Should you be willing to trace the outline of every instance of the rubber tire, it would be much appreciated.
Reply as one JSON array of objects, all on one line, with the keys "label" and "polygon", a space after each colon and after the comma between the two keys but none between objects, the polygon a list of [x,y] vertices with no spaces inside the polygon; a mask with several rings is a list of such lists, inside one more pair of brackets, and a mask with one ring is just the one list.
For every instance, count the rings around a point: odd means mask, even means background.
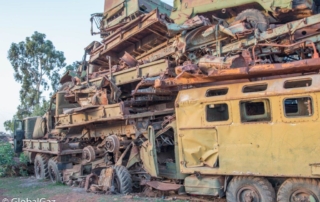
[{"label": "rubber tire", "polygon": [[[53,157],[49,159],[48,164],[48,169],[50,180],[54,183],[59,183],[63,181],[62,179],[62,177],[63,179],[62,174],[59,170],[57,165],[58,161],[57,162],[57,157]],[[50,171],[51,168],[54,173],[55,173],[56,179],[53,179],[52,173]]]},{"label": "rubber tire", "polygon": [[256,9],[247,9],[238,14],[236,18],[235,17],[235,21],[243,20],[244,19],[248,19],[254,21],[258,23],[257,28],[262,32],[266,31],[269,27],[269,21],[264,14],[260,11]]},{"label": "rubber tire", "polygon": [[119,185],[120,190],[116,190],[121,194],[128,194],[132,192],[132,179],[130,174],[126,167],[122,166],[115,166],[113,167],[115,174],[115,178],[117,178],[119,183],[120,183],[120,187]]},{"label": "rubber tire", "polygon": [[244,185],[252,185],[259,193],[261,197],[261,201],[266,202],[274,202],[276,198],[274,189],[270,183],[269,181],[264,178],[258,177],[250,177],[252,176],[247,177],[241,176],[237,176],[239,177],[234,177],[229,184],[227,188],[227,194],[226,192],[227,202],[243,202],[241,201],[237,201],[237,194],[240,188]]},{"label": "rubber tire", "polygon": [[[34,167],[35,175],[38,180],[48,179],[49,177],[48,166],[48,162],[49,158],[48,156],[44,154],[38,154],[40,153],[36,154],[34,162]],[[39,164],[41,168],[41,172],[39,174],[36,169],[37,164]]]},{"label": "rubber tire", "polygon": [[306,189],[314,193],[315,196],[317,196],[317,200],[320,201],[320,184],[319,180],[313,179],[292,178],[291,178],[289,179],[287,179],[280,187],[278,191],[277,197],[277,201],[280,202],[288,202],[290,198],[291,194],[293,194],[293,191],[295,191],[300,188]]}]

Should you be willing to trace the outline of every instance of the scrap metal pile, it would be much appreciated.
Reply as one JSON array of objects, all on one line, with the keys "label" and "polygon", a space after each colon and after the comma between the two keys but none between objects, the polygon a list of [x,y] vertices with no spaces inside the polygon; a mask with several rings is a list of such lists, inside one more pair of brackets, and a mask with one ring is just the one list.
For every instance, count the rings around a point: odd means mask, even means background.
[{"label": "scrap metal pile", "polygon": [[[283,74],[312,72],[318,70],[318,44],[319,16],[306,11],[300,15],[301,19],[290,22],[284,17],[286,24],[280,21],[273,25],[258,9],[245,9],[232,20],[219,18],[213,15],[197,15],[181,24],[176,24],[166,14],[162,14],[156,9],[146,14],[143,14],[131,21],[122,24],[100,42],[94,42],[86,48],[86,52],[90,57],[86,64],[87,77],[78,78],[74,84],[85,82],[106,80],[102,89],[109,85],[111,93],[100,92],[100,96],[111,96],[98,103],[92,102],[92,105],[99,104],[116,103],[121,100],[128,106],[144,104],[154,101],[165,101],[172,100],[172,91],[166,91],[168,87],[235,79],[248,79]],[[83,90],[73,87],[69,92],[74,95]],[[295,18],[300,16],[295,14]]]},{"label": "scrap metal pile", "polygon": [[[280,8],[273,14],[269,12],[262,12],[260,8],[240,6],[238,7],[194,12],[185,21],[179,18],[176,10],[169,16],[170,7],[159,1],[149,1],[157,3],[159,8],[152,9],[147,3],[143,4],[139,3],[139,11],[123,17],[122,14],[125,4],[118,4],[113,1],[107,1],[105,14],[94,14],[91,21],[98,20],[102,42],[95,41],[85,48],[85,54],[77,72],[69,72],[61,78],[62,87],[55,97],[57,109],[54,123],[49,124],[52,130],[48,138],[67,144],[79,156],[74,156],[72,169],[66,169],[63,173],[63,180],[71,185],[79,185],[95,191],[110,191],[113,167],[101,171],[101,179],[94,174],[81,178],[87,164],[92,165],[92,169],[113,165],[123,165],[128,168],[133,179],[135,187],[139,187],[141,179],[149,179],[150,175],[144,170],[139,157],[139,149],[147,138],[148,126],[153,126],[156,132],[162,129],[165,124],[169,123],[174,113],[174,100],[179,90],[207,85],[215,85],[220,82],[230,81],[235,82],[239,79],[258,80],[294,74],[304,74],[318,72],[320,68],[319,49],[320,33],[320,15],[309,9],[308,1],[297,1],[288,9]],[[165,139],[158,145],[171,144],[170,139]],[[290,13],[295,16],[295,21],[290,21]]]}]

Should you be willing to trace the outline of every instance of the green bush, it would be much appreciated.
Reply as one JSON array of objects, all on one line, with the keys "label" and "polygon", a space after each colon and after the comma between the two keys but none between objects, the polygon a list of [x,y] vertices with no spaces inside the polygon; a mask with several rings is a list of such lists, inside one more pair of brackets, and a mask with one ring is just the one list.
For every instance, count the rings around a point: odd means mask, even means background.
[{"label": "green bush", "polygon": [[20,158],[19,157],[20,162],[16,162],[14,159],[15,154],[14,152],[11,144],[3,142],[0,142],[0,177],[8,176],[19,175],[19,174],[23,176],[27,175],[27,169],[28,157],[21,153]]},{"label": "green bush", "polygon": [[21,153],[19,159],[20,163],[19,170],[19,174],[22,176],[28,176],[28,171],[27,166],[29,161],[29,157],[23,153]]},{"label": "green bush", "polygon": [[8,174],[13,172],[15,162],[14,161],[14,152],[10,144],[8,143],[0,142],[0,176],[2,177],[8,175]]}]

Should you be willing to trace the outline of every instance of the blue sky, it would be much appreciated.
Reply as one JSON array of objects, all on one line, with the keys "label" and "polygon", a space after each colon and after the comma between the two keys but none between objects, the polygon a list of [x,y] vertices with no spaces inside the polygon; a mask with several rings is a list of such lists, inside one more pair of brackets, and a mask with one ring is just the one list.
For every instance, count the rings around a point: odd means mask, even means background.
[{"label": "blue sky", "polygon": [[[3,122],[12,118],[20,102],[19,97],[20,84],[14,81],[13,74],[13,70],[7,58],[7,53],[12,42],[18,43],[25,40],[26,37],[32,35],[36,31],[46,34],[47,38],[53,42],[57,50],[63,51],[65,55],[68,64],[81,59],[83,55],[84,48],[93,40],[99,40],[99,37],[92,37],[90,33],[90,14],[99,12],[103,12],[104,0],[57,0],[53,1],[45,0],[0,0],[0,77],[1,95],[0,106],[0,131],[4,131]],[[173,0],[164,0],[171,5]]]}]

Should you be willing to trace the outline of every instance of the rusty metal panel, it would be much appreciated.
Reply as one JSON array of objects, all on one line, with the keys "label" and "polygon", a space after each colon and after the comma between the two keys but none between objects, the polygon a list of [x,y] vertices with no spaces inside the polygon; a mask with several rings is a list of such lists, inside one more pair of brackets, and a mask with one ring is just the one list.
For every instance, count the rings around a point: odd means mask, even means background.
[{"label": "rusty metal panel", "polygon": [[119,5],[124,3],[124,0],[105,0],[104,8],[104,12],[107,12],[113,8],[118,7],[116,6],[120,6]]},{"label": "rusty metal panel", "polygon": [[[219,13],[218,11],[224,13],[228,11],[228,9],[235,9],[235,10],[239,7],[243,6],[248,9],[253,8],[261,8],[266,11],[273,13],[283,20],[287,20],[287,13],[291,13],[291,20],[295,20],[293,18],[294,16],[302,18],[312,15],[313,1],[309,2],[310,1],[299,1],[298,5],[295,0],[293,4],[291,0],[272,0],[268,1],[260,0],[249,0],[227,1],[222,1],[218,0],[213,3],[212,4],[212,0],[174,0],[174,7],[173,11],[170,16],[177,24],[181,24],[188,19],[195,16],[195,15],[204,14],[211,12]],[[274,8],[279,8],[279,10],[275,10]],[[300,14],[304,12],[304,15]]]},{"label": "rusty metal panel", "polygon": [[157,190],[166,191],[175,191],[179,189],[182,185],[178,184],[165,183],[158,181],[144,181],[140,184],[145,185],[147,185]]},{"label": "rusty metal panel", "polygon": [[31,140],[23,140],[23,145],[24,143],[23,150],[26,151],[38,153],[44,153],[49,154],[60,155],[77,154],[82,153],[82,149],[72,148],[72,146],[67,143],[59,143],[58,141],[54,140],[33,140],[29,139]]},{"label": "rusty metal panel", "polygon": [[[106,62],[106,56],[108,55],[119,58],[123,56],[125,51],[132,55],[137,56],[146,51],[143,50],[148,48],[142,46],[148,46],[149,41],[145,39],[149,35],[153,35],[158,44],[159,44],[167,40],[166,36],[166,27],[161,22],[162,20],[157,9],[145,15],[141,15],[134,20],[127,24],[123,26],[108,37],[103,40],[103,44],[95,49],[91,54],[90,63],[98,63],[102,61]],[[160,37],[154,34],[155,30]],[[138,49],[142,47],[144,49]]]},{"label": "rusty metal panel", "polygon": [[114,177],[114,170],[111,166],[110,168],[103,169],[101,172],[100,177],[99,175],[99,180],[98,185],[102,187],[102,190],[106,191],[110,190],[113,183]]},{"label": "rusty metal panel", "polygon": [[185,189],[188,194],[201,195],[206,195],[220,197],[224,195],[223,189],[224,179],[222,176],[218,177],[214,176],[206,177],[199,178],[193,175],[192,175],[185,178],[184,185]]},{"label": "rusty metal panel", "polygon": [[63,128],[75,126],[85,125],[90,123],[97,122],[116,120],[123,120],[124,118],[125,113],[123,110],[124,108],[122,103],[117,104],[101,106],[99,108],[82,111],[76,112],[72,114],[61,115],[57,117],[57,123],[59,123],[56,128]]},{"label": "rusty metal panel", "polygon": [[[285,77],[282,79],[271,79],[259,81],[251,82],[247,81],[247,82],[242,81],[240,82],[227,83],[215,85],[210,85],[206,87],[199,88],[198,87],[196,91],[192,89],[180,91],[177,97],[176,102],[176,106],[180,107],[180,105],[183,106],[193,105],[196,106],[201,104],[199,103],[207,103],[209,99],[211,102],[222,101],[227,101],[237,99],[253,99],[259,96],[273,97],[274,96],[285,96],[299,94],[307,94],[316,93],[320,92],[320,89],[316,86],[320,85],[320,80],[319,75],[315,74],[316,75],[296,76]],[[283,86],[286,81],[295,80],[307,80],[311,79],[313,84],[307,87],[290,89],[285,89]],[[244,86],[259,85],[262,84],[267,84],[268,88],[264,91],[244,94],[242,90]],[[215,96],[211,97],[207,97],[207,91],[217,89],[221,89],[224,88],[229,89],[226,95]],[[199,123],[195,125],[200,125],[200,121]],[[279,105],[279,103],[276,104]]]},{"label": "rusty metal panel", "polygon": [[244,67],[224,69],[218,70],[214,69],[210,70],[210,75],[207,76],[202,74],[194,74],[186,72],[182,72],[179,77],[174,79],[170,78],[162,80],[163,79],[157,79],[154,86],[157,88],[161,87],[163,88],[177,86],[182,85],[208,83],[224,80],[243,79],[258,77],[269,76],[283,74],[290,74],[302,72],[307,72],[318,71],[320,68],[320,58],[314,58],[312,59],[308,59],[297,61],[290,62],[286,63],[264,64],[259,64],[249,67]]},{"label": "rusty metal panel", "polygon": [[[299,20],[290,22],[286,24],[267,31],[260,34],[260,37],[258,38],[258,42],[262,42],[262,41],[271,39],[278,36],[285,35],[289,33],[294,33],[299,30],[301,30],[319,23],[320,15],[320,14],[318,14]],[[257,43],[256,39],[245,38],[236,42],[232,43],[226,45],[221,48],[221,53],[226,53],[239,48],[248,47],[253,45]]]},{"label": "rusty metal panel", "polygon": [[163,73],[167,72],[170,67],[169,61],[165,60],[159,60],[154,62],[132,68],[119,72],[113,74],[113,77],[115,81],[116,85],[120,85],[133,82],[134,81],[138,81],[142,79],[144,77],[149,77],[158,76]]}]

